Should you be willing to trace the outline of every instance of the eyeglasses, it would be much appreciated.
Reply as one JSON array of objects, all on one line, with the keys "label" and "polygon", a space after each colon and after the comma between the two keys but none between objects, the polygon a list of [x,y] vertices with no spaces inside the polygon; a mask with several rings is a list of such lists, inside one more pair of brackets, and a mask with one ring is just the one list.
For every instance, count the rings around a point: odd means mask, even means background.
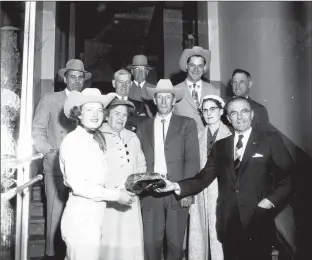
[{"label": "eyeglasses", "polygon": [[147,70],[146,67],[136,67],[132,68],[134,71],[143,71]]},{"label": "eyeglasses", "polygon": [[209,113],[207,112],[214,113],[218,110],[216,109],[219,109],[219,107],[212,107],[208,109],[203,109],[202,112],[204,114],[208,113],[207,114]]},{"label": "eyeglasses", "polygon": [[240,117],[244,117],[248,116],[251,111],[252,110],[244,109],[239,112],[235,111],[231,111],[229,114],[229,116],[233,119],[237,119],[239,114],[242,116]]}]

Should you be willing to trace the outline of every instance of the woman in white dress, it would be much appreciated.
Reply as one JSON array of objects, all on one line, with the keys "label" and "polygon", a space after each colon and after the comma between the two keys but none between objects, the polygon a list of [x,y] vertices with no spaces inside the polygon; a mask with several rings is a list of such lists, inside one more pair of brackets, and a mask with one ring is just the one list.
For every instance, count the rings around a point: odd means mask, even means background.
[{"label": "woman in white dress", "polygon": [[[125,181],[131,173],[141,173],[146,172],[146,163],[144,155],[141,149],[140,143],[136,134],[124,128],[129,114],[130,110],[134,109],[134,105],[130,101],[119,99],[114,99],[107,108],[107,123],[104,123],[100,130],[104,135],[107,143],[108,155],[108,171],[105,182],[106,187],[111,189],[124,186]],[[122,205],[113,202],[107,203],[107,208],[103,220],[103,228],[101,260],[144,260],[143,228],[139,197],[133,194],[133,200],[131,205]]]},{"label": "woman in white dress", "polygon": [[[218,195],[218,184],[216,178],[209,186],[200,193],[195,196],[195,202],[190,209],[190,216],[188,258],[190,260],[223,260],[222,244],[217,240],[216,227],[216,203]],[[205,129],[198,134],[200,147],[200,159],[201,169],[204,168],[213,145],[217,141],[227,137],[232,134],[229,128],[221,122],[221,116],[223,115],[224,101],[218,96],[212,95],[208,95],[203,98],[199,108],[202,112],[206,123]]]},{"label": "woman in white dress", "polygon": [[108,171],[107,152],[105,140],[101,132],[97,130],[102,124],[104,119],[105,108],[108,104],[116,95],[114,94],[102,95],[98,89],[86,89],[81,92],[73,91],[69,94],[65,102],[64,108],[64,112],[66,116],[74,121],[77,125],[76,129],[65,137],[60,148],[60,164],[64,179],[64,183],[70,190],[69,198],[66,205],[61,221],[61,227],[62,237],[66,244],[66,260],[100,260],[100,242],[102,235],[102,224],[110,225],[108,223],[103,223],[102,219],[105,214],[107,201],[113,201],[120,205],[130,205],[132,201],[130,194],[124,190],[117,188],[109,188],[105,187],[106,175]]}]

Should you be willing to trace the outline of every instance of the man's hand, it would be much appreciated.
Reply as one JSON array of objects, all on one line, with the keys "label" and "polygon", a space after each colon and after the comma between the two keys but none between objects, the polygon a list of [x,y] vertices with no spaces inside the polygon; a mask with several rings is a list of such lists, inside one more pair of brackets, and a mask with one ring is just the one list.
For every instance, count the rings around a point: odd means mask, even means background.
[{"label": "man's hand", "polygon": [[258,207],[260,207],[266,209],[270,209],[275,206],[267,199],[265,198],[258,203]]},{"label": "man's hand", "polygon": [[172,182],[168,180],[165,180],[166,186],[163,188],[159,188],[154,191],[156,191],[160,193],[168,192],[177,190],[178,189],[177,185],[178,187],[177,183]]},{"label": "man's hand", "polygon": [[190,207],[192,203],[192,197],[190,196],[188,197],[182,198],[180,201],[181,207],[184,208]]}]

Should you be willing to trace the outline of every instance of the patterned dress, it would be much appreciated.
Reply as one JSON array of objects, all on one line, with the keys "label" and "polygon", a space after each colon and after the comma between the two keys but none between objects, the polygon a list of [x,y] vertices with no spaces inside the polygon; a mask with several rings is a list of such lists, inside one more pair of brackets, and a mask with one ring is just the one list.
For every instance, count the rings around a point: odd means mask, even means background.
[{"label": "patterned dress", "polygon": [[[223,260],[223,252],[221,243],[217,240],[216,227],[216,203],[218,195],[218,183],[216,178],[207,188],[195,196],[195,203],[190,208],[189,244],[188,251],[188,260]],[[217,141],[231,135],[230,129],[221,122],[220,121],[220,126],[216,133],[212,137],[207,125],[204,130],[199,133],[200,159],[201,169],[204,168],[213,145]]]}]

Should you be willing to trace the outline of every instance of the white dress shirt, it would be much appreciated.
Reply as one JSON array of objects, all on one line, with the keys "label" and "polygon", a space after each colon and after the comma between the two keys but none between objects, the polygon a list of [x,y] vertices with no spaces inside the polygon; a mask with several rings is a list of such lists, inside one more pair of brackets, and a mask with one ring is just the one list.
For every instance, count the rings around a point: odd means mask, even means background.
[{"label": "white dress shirt", "polygon": [[[195,89],[198,95],[198,99],[199,103],[201,99],[202,85],[202,80],[199,80],[199,81],[195,83],[196,84],[196,88]],[[187,85],[189,88],[189,90],[192,96],[192,92],[194,88],[194,85],[193,87],[194,83],[190,81],[187,79],[186,78]]]},{"label": "white dress shirt", "polygon": [[[244,137],[242,139],[243,147],[239,150],[241,150],[240,155],[240,160],[241,162],[245,151],[248,140],[252,130],[251,126],[248,130],[242,133],[239,133],[235,131],[234,144],[234,157],[235,157],[235,153],[236,147],[239,137],[239,135],[243,135]],[[233,159],[235,160],[235,158]]]},{"label": "white dress shirt", "polygon": [[166,137],[169,125],[172,115],[172,113],[171,113],[164,117],[161,117],[157,112],[157,114],[154,121],[154,144],[155,148],[154,153],[154,171],[158,173],[168,174],[167,173],[167,169],[165,156],[164,147],[165,141],[164,143],[163,136],[163,124],[160,120],[165,119],[164,128],[165,137]]},{"label": "white dress shirt", "polygon": [[141,87],[141,89],[142,89],[145,83],[145,81],[141,82],[140,83],[134,80],[134,82],[136,85]]}]

